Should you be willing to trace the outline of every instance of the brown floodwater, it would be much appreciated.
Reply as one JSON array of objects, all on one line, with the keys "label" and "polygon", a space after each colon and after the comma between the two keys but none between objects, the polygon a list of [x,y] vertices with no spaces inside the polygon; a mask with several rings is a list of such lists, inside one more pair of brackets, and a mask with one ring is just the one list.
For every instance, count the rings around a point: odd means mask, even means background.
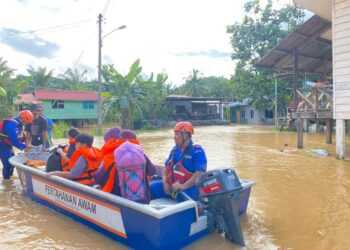
[{"label": "brown floodwater", "polygon": [[[270,128],[255,126],[209,126],[195,128],[194,142],[201,145],[206,149],[209,170],[218,167],[234,167],[240,178],[255,180],[257,185],[253,187],[247,213],[241,217],[241,222],[247,249],[350,249],[350,162],[335,160],[335,145],[325,145],[325,134],[307,133],[304,138],[305,150],[296,150],[296,132],[278,132]],[[22,194],[19,180],[15,177],[13,181],[3,182],[0,191],[0,249],[127,249],[126,247],[66,217],[30,200]],[[163,163],[173,145],[173,136],[171,130],[162,130],[153,132],[139,133],[138,137],[147,154],[154,163]],[[241,249],[213,232],[190,245],[185,249],[214,249],[218,250]],[[326,157],[315,156],[311,149],[326,149],[330,155]],[[101,145],[102,141],[99,137],[95,142],[96,146]],[[63,141],[57,139],[56,144]]]}]

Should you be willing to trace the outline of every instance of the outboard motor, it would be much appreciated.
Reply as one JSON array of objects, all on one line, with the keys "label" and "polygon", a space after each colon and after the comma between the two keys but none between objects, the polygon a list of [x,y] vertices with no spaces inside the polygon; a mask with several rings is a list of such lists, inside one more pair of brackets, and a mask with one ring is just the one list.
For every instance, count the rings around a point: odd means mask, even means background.
[{"label": "outboard motor", "polygon": [[227,168],[223,169],[219,169],[206,172],[198,179],[197,183],[200,193],[200,199],[204,206],[204,211],[208,218],[208,227],[210,231],[217,229],[219,234],[220,233],[224,232],[225,238],[236,244],[243,246],[245,245],[240,223],[239,212],[239,197],[242,187],[236,172],[232,169]]}]

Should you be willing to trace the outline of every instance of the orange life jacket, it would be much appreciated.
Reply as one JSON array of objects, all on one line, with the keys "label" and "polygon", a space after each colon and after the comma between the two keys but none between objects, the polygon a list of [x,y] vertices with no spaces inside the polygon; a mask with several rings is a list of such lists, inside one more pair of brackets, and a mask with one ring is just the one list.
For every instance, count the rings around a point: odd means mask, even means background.
[{"label": "orange life jacket", "polygon": [[[62,170],[63,171],[67,172],[70,171],[71,168],[68,167],[70,166],[69,161],[64,160],[66,159],[61,158]],[[66,155],[68,152],[68,150],[71,145],[75,145],[75,139],[70,139],[69,141],[69,145],[64,148],[63,151]]]},{"label": "orange life jacket", "polygon": [[100,150],[96,148],[92,147],[82,147],[78,149],[77,149],[72,156],[69,162],[69,169],[72,169],[76,162],[80,156],[84,156],[84,157],[88,164],[87,168],[84,170],[83,174],[78,177],[71,179],[82,184],[91,186],[94,182],[94,176],[97,170],[102,159],[102,154]]},{"label": "orange life jacket", "polygon": [[185,167],[184,167],[182,162],[186,155],[190,154],[190,152],[194,145],[186,147],[182,153],[180,160],[176,163],[174,162],[175,148],[176,150],[175,146],[172,151],[172,157],[166,166],[167,175],[166,178],[168,184],[171,185],[176,182],[178,181],[182,184],[184,183],[192,177],[193,173],[188,171]]},{"label": "orange life jacket", "polygon": [[105,172],[105,176],[100,185],[100,190],[110,193],[112,193],[113,189],[115,185],[116,171],[116,167],[114,157],[114,150],[124,143],[126,141],[128,141],[135,144],[139,144],[138,140],[134,139],[126,139],[118,140],[111,138],[113,139],[109,139],[101,149],[104,154],[103,163],[104,170]]}]

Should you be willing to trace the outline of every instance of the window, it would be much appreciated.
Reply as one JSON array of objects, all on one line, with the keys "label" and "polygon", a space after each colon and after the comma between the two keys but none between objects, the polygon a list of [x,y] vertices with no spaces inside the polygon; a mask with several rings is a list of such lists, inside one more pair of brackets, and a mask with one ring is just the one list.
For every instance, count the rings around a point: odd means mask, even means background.
[{"label": "window", "polygon": [[241,118],[243,118],[244,120],[245,116],[245,110],[242,110],[241,113]]},{"label": "window", "polygon": [[265,110],[265,118],[273,118],[274,117],[273,112],[272,110]]},{"label": "window", "polygon": [[250,118],[253,119],[254,117],[254,110],[250,110]]},{"label": "window", "polygon": [[64,109],[64,101],[62,100],[52,100],[51,103],[53,109]]},{"label": "window", "polygon": [[94,109],[94,102],[92,101],[83,101],[82,103],[83,109]]}]

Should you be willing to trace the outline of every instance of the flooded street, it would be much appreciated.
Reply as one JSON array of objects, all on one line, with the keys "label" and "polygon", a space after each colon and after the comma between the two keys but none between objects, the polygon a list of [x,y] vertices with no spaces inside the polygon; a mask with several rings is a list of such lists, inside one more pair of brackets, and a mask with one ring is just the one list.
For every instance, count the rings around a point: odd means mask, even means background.
[{"label": "flooded street", "polygon": [[[208,170],[220,167],[234,167],[240,178],[255,180],[257,185],[253,187],[247,213],[240,218],[246,243],[248,249],[350,249],[350,162],[335,160],[335,145],[326,145],[326,134],[304,133],[304,144],[306,148],[302,150],[296,150],[296,132],[278,132],[266,127],[236,126],[195,127],[194,141],[205,148],[208,159]],[[19,180],[15,177],[12,181],[4,183],[0,192],[0,249],[126,249],[126,247],[92,230],[27,198],[22,194]],[[173,135],[171,129],[137,134],[146,153],[155,164],[164,162],[173,145]],[[190,245],[185,249],[241,249],[216,234],[211,234]],[[330,155],[326,157],[318,157],[311,154],[311,149],[327,149]],[[103,141],[96,139],[94,144],[99,147]],[[64,139],[55,142],[62,143]]]}]

